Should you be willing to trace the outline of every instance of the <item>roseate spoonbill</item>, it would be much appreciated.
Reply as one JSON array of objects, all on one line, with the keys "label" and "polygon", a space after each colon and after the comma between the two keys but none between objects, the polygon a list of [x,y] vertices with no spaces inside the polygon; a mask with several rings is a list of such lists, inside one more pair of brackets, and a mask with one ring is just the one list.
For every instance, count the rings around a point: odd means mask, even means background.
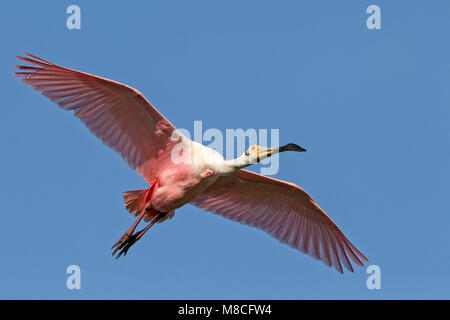
[{"label": "roseate spoonbill", "polygon": [[[175,210],[189,203],[235,221],[262,229],[280,241],[324,262],[328,266],[333,265],[339,272],[343,272],[342,263],[348,270],[354,271],[350,260],[363,267],[362,260],[369,261],[344,235],[328,216],[305,191],[295,184],[271,178],[248,171],[244,168],[276,153],[287,151],[306,151],[299,146],[291,143],[281,147],[252,146],[243,154],[234,160],[225,160],[221,154],[212,149],[190,140],[184,136],[150,104],[140,92],[133,88],[114,81],[59,66],[25,52],[27,57],[17,56],[21,60],[35,66],[14,66],[21,71],[15,73],[25,82],[59,105],[63,110],[70,110],[99,138],[108,146],[120,154],[150,185],[148,189],[125,191],[123,197],[126,209],[137,218],[134,223],[114,245],[113,255],[120,250],[116,258],[126,254],[129,249],[153,225],[174,217]],[[142,219],[150,223],[140,231],[134,232]],[[184,161],[175,161],[178,156]]]}]

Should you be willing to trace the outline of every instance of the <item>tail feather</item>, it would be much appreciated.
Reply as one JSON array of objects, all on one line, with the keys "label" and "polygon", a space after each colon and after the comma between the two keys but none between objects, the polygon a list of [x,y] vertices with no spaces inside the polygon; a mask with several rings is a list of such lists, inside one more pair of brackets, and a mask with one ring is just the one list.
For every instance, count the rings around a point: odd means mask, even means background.
[{"label": "tail feather", "polygon": [[[155,209],[151,209],[150,202],[154,187],[157,184],[152,184],[152,187],[146,189],[132,190],[126,191],[122,194],[125,205],[127,209],[132,215],[137,216],[144,210],[148,211],[144,214],[144,221],[148,222],[161,213]],[[158,222],[162,222],[173,217],[175,213],[175,209],[171,211],[166,213]]]},{"label": "tail feather", "polygon": [[146,203],[148,190],[150,189],[142,189],[138,190],[134,190],[126,191],[122,194],[125,205],[129,212],[135,216],[137,216],[144,208]]}]

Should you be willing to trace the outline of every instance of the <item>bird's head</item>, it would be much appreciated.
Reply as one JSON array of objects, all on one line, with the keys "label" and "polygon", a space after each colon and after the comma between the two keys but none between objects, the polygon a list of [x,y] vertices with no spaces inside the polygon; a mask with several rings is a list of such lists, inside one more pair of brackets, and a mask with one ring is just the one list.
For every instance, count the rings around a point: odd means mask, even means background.
[{"label": "bird's head", "polygon": [[266,158],[270,157],[275,154],[286,151],[292,151],[303,152],[307,150],[293,143],[288,144],[280,147],[263,147],[258,145],[254,145],[250,146],[248,150],[240,157],[245,157],[247,164],[252,164],[257,163]]}]

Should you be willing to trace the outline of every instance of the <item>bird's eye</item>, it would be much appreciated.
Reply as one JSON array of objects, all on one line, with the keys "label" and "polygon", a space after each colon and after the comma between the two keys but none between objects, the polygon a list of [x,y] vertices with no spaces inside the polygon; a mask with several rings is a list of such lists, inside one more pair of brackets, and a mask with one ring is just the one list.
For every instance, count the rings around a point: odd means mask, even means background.
[{"label": "bird's eye", "polygon": [[249,156],[249,152],[247,150],[245,153],[245,156]]}]

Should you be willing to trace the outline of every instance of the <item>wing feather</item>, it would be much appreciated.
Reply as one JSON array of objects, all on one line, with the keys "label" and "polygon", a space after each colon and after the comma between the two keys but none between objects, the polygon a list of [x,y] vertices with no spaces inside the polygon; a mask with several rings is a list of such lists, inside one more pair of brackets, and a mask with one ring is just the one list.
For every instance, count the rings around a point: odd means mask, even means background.
[{"label": "wing feather", "polygon": [[167,155],[177,142],[172,137],[175,127],[152,106],[139,91],[123,84],[86,73],[62,67],[30,54],[26,53],[26,57],[17,57],[34,66],[16,66],[20,71],[15,73],[24,82],[37,90],[64,109],[74,111],[74,115],[80,119],[92,132],[108,146],[120,154],[125,161],[149,182],[153,181],[155,175],[166,166],[171,164],[161,159],[167,159]]},{"label": "wing feather", "polygon": [[358,265],[363,266],[361,260],[368,261],[366,257],[354,247],[333,222],[305,191],[294,184],[270,178],[245,170],[241,170],[233,175],[221,177],[204,192],[194,200],[193,204],[201,208],[221,215],[229,219],[264,230],[278,240],[304,252],[319,260],[323,261],[325,265],[332,266],[342,274],[344,267],[353,272],[353,268],[350,259]]}]

